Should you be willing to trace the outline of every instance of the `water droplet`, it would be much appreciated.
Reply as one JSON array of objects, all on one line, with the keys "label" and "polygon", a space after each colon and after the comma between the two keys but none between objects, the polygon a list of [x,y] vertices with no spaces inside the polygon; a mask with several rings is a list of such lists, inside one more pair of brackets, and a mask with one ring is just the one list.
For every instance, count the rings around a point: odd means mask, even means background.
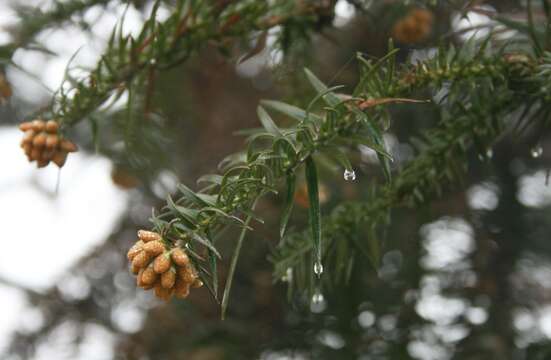
[{"label": "water droplet", "polygon": [[538,158],[543,154],[543,150],[542,146],[538,144],[539,145],[534,146],[530,151],[532,157],[534,158]]},{"label": "water droplet", "polygon": [[322,265],[321,262],[317,261],[314,263],[314,267],[313,269],[315,274],[319,277],[321,276],[324,270]]},{"label": "water droplet", "polygon": [[324,296],[320,292],[316,292],[312,297],[312,303],[313,305],[317,305],[323,303],[324,301]]},{"label": "water droplet", "polygon": [[347,181],[354,181],[356,179],[356,175],[354,170],[351,170],[345,169],[344,174],[344,179]]},{"label": "water droplet", "polygon": [[325,299],[322,293],[318,290],[313,294],[313,295],[311,299],[310,306],[310,308],[311,312],[316,313],[320,313],[324,311],[326,307],[326,304]]},{"label": "water droplet", "polygon": [[282,276],[281,281],[284,282],[291,282],[293,278],[293,269],[291,268],[287,268],[284,276]]},{"label": "water droplet", "polygon": [[484,154],[479,154],[478,157],[480,161],[486,161],[492,159],[493,155],[493,151],[492,148],[488,148]]}]

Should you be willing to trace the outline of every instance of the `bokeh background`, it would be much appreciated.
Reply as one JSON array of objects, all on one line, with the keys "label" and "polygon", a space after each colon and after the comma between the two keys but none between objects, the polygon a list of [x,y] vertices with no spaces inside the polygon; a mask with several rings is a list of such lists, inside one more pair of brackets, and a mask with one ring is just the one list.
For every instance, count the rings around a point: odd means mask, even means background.
[{"label": "bokeh background", "polygon": [[[273,32],[265,49],[243,63],[238,61],[254,44],[253,40],[235,44],[233,53],[223,54],[208,46],[186,63],[158,77],[153,97],[155,114],[144,114],[141,108],[132,109],[140,130],[128,137],[121,114],[127,111],[124,98],[94,115],[102,122],[96,147],[91,139],[93,131],[89,123],[81,123],[69,133],[81,148],[60,171],[53,167],[38,170],[29,164],[19,146],[20,136],[16,124],[48,102],[62,82],[70,59],[73,68],[94,66],[112,30],[125,13],[124,32],[137,34],[151,9],[150,1],[132,1],[128,7],[117,0],[93,7],[63,26],[41,32],[36,40],[53,54],[19,49],[5,72],[15,94],[0,109],[0,359],[188,359],[192,360],[243,359],[551,359],[551,187],[545,182],[551,160],[550,134],[529,134],[525,140],[503,138],[484,160],[472,153],[468,175],[440,199],[420,209],[395,211],[380,269],[376,273],[367,261],[355,271],[352,282],[323,295],[325,300],[315,306],[299,294],[287,299],[285,282],[274,283],[267,256],[277,243],[282,200],[275,197],[264,200],[257,209],[267,223],[258,225],[247,239],[235,281],[227,320],[221,322],[219,308],[204,288],[193,292],[189,300],[164,303],[138,288],[128,271],[125,255],[139,228],[146,228],[152,208],[159,207],[180,182],[193,185],[198,176],[215,171],[217,163],[228,154],[241,149],[245,140],[233,132],[257,125],[256,106],[263,97],[305,105],[313,95],[300,71],[306,65],[328,83],[352,86],[357,76],[356,51],[375,57],[384,55],[393,24],[412,6],[398,1],[383,1],[373,6],[375,13],[359,11],[351,2],[340,0],[335,2],[335,13],[322,30],[294,40],[285,54],[273,44]],[[451,1],[431,8],[434,18],[430,37],[418,44],[399,44],[401,62],[412,62],[432,56],[441,37],[460,45],[471,36],[482,38],[499,25],[480,12],[469,12],[462,18]],[[438,113],[430,106],[393,106],[393,126],[384,140],[397,160],[394,165],[397,171],[415,156],[407,139],[436,123]],[[346,183],[339,172],[322,171],[324,212],[343,199],[355,199],[368,191],[370,182],[382,179],[375,155],[361,147],[354,158],[358,180]],[[13,10],[13,5],[28,5],[44,11],[52,7],[51,0],[0,0],[0,45],[9,43],[21,19]],[[486,12],[498,12],[514,18],[523,16],[525,1],[478,1]],[[300,230],[308,224],[304,189],[297,194],[292,226]],[[229,232],[222,252],[229,255],[237,235]],[[222,281],[228,268],[227,255],[219,270]],[[168,4],[159,10],[160,20],[169,14]],[[502,38],[516,35],[510,31],[501,33]],[[426,96],[439,97],[437,89]]]}]

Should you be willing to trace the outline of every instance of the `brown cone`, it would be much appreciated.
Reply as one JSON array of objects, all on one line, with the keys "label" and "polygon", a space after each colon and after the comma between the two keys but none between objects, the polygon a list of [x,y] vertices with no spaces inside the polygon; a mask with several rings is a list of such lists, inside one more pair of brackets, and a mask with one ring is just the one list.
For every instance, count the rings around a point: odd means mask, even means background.
[{"label": "brown cone", "polygon": [[41,168],[45,167],[49,164],[49,160],[45,160],[41,158],[42,159],[37,160],[37,168]]},{"label": "brown cone", "polygon": [[20,130],[25,132],[31,129],[32,129],[32,123],[30,122],[24,122],[20,124],[19,127]]},{"label": "brown cone", "polygon": [[34,137],[36,133],[31,129],[30,129],[26,131],[22,140],[23,143],[32,143]]},{"label": "brown cone", "polygon": [[153,288],[156,284],[157,283],[152,283],[154,284],[146,285],[145,284],[140,287],[144,290],[149,290]]},{"label": "brown cone", "polygon": [[194,281],[196,277],[190,267],[182,267],[178,269],[178,278],[184,282],[188,284],[190,284]]},{"label": "brown cone", "polygon": [[154,272],[151,266],[148,266],[143,272],[141,278],[141,280],[142,284],[146,285],[150,285],[154,284],[157,279],[158,275],[158,274]]},{"label": "brown cone", "polygon": [[66,139],[62,139],[60,143],[60,149],[66,152],[76,152],[78,149],[76,145],[72,142]]},{"label": "brown cone", "polygon": [[144,285],[142,279],[143,274],[144,270],[145,269],[139,269],[136,280],[136,284],[138,287],[142,287]]},{"label": "brown cone", "polygon": [[134,263],[131,263],[131,266],[130,271],[135,275],[139,273],[140,269],[141,268],[137,267]]},{"label": "brown cone", "polygon": [[39,133],[34,137],[32,143],[34,148],[35,147],[43,147],[46,143],[46,134],[42,133]]},{"label": "brown cone", "polygon": [[30,156],[29,156],[31,161],[37,160],[40,159],[41,155],[41,153],[40,149],[36,148],[33,147],[31,151]]},{"label": "brown cone", "polygon": [[32,122],[32,129],[36,132],[40,132],[44,130],[45,126],[45,122],[41,120],[35,120],[33,121]]},{"label": "brown cone", "polygon": [[150,257],[145,251],[140,251],[134,258],[132,261],[132,265],[137,267],[140,268],[144,268],[148,263],[151,258]]},{"label": "brown cone", "polygon": [[59,168],[63,167],[66,161],[68,153],[63,151],[59,151],[55,153],[52,159],[52,160]]},{"label": "brown cone", "polygon": [[58,144],[59,140],[58,141],[58,136],[54,134],[49,134],[51,135],[47,135],[45,144],[47,148],[52,149],[56,148]]},{"label": "brown cone", "polygon": [[186,298],[189,294],[190,290],[190,288],[189,284],[182,281],[181,280],[177,280],[175,285],[174,288],[174,295],[178,298],[182,299]]},{"label": "brown cone", "polygon": [[155,294],[157,297],[165,301],[169,301],[172,294],[172,289],[163,288],[160,283],[156,283],[154,288]]},{"label": "brown cone", "polygon": [[137,254],[141,251],[144,243],[140,240],[139,240],[129,249],[127,253],[127,257],[129,261],[132,261]]},{"label": "brown cone", "polygon": [[26,155],[30,156],[32,149],[32,144],[28,143],[23,143],[22,141],[21,145]]},{"label": "brown cone", "polygon": [[171,262],[169,257],[165,254],[159,254],[155,259],[153,264],[153,268],[156,273],[161,274],[167,271],[168,271],[171,266]]},{"label": "brown cone", "polygon": [[179,266],[187,266],[189,263],[189,259],[186,253],[180,248],[177,248],[172,251],[171,255],[173,262]]},{"label": "brown cone", "polygon": [[55,150],[45,149],[44,149],[41,154],[41,160],[48,160],[48,161],[52,160],[52,159],[56,153]]},{"label": "brown cone", "polygon": [[143,247],[144,251],[146,251],[149,255],[153,257],[163,253],[165,251],[165,247],[163,243],[160,241],[153,241],[146,243]]},{"label": "brown cone", "polygon": [[173,288],[176,280],[176,272],[172,270],[170,270],[165,272],[161,275],[161,283],[162,287],[167,288]]},{"label": "brown cone", "polygon": [[151,241],[160,240],[162,239],[160,235],[161,234],[159,234],[155,232],[144,230],[139,230],[138,233],[138,237],[143,241],[146,243]]},{"label": "brown cone", "polygon": [[58,126],[59,127],[57,122],[53,120],[48,120],[50,121],[47,121],[45,126],[46,132],[50,133],[51,134],[56,134],[58,130]]}]

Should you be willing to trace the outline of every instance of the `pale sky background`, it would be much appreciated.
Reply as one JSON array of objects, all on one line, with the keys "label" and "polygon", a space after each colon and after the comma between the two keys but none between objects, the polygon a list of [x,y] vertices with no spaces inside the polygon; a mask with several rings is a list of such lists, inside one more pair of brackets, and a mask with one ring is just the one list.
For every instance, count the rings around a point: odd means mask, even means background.
[{"label": "pale sky background", "polygon": [[[70,156],[66,165],[61,172],[59,192],[55,193],[58,170],[53,166],[38,170],[28,163],[19,146],[21,133],[13,127],[3,126],[0,120],[0,222],[2,236],[0,240],[0,278],[37,291],[43,291],[54,285],[73,264],[105,240],[127,207],[129,194],[113,185],[110,178],[111,164],[108,159],[82,152]],[[100,17],[99,7],[86,12],[85,19],[94,20],[94,37],[90,38],[75,27],[46,32],[38,38],[46,41],[49,48],[58,53],[60,57],[51,58],[34,52],[18,51],[14,61],[42,80],[48,88],[55,89],[60,85],[67,62],[76,50],[81,49],[74,64],[93,65],[112,29],[124,10],[121,6]],[[424,226],[421,231],[426,251],[421,263],[427,268],[438,270],[450,266],[463,266],[467,255],[475,250],[470,225],[461,218],[442,218]],[[442,339],[456,341],[466,336],[465,329],[453,327],[453,320],[464,312],[473,324],[484,322],[487,315],[482,307],[468,303],[463,299],[448,298],[440,293],[438,276],[426,276],[415,308],[421,316],[434,322],[435,332],[441,334]],[[64,341],[70,343],[74,332],[74,324],[67,323],[57,329],[48,342],[41,345],[36,359],[65,359],[106,360],[113,357],[114,334],[96,324],[86,324],[85,342],[78,350],[77,357],[66,353]],[[41,314],[30,307],[23,292],[13,287],[0,284],[0,357],[14,329],[39,327]],[[519,198],[526,206],[540,207],[551,204],[551,188],[544,185],[545,172],[542,170],[522,177]],[[492,183],[483,183],[472,187],[467,193],[468,201],[473,209],[483,211],[495,208],[499,200],[499,189]],[[16,96],[32,102],[44,97],[44,90],[36,81],[16,70],[10,69],[7,76],[13,84]],[[536,328],[547,337],[551,337],[551,307],[542,309],[543,318],[536,321],[537,314],[520,313],[518,317],[518,329],[529,327]],[[444,350],[424,339],[419,339],[413,342],[409,350],[412,355],[425,359],[443,359]],[[131,332],[139,329],[141,316],[133,302],[119,305],[113,316],[125,319]],[[0,45],[9,41],[9,36],[1,29],[17,21],[9,9],[10,1],[0,0]],[[361,327],[390,326],[394,320],[391,314],[378,318],[367,310],[357,317]],[[343,27],[355,11],[345,1],[338,1],[335,25]],[[127,32],[138,32],[143,21],[140,14],[129,7],[124,25]],[[389,252],[382,263],[386,276],[392,276],[401,255]],[[332,333],[322,333],[320,339],[333,347],[343,346],[342,340]],[[261,358],[285,359],[286,354],[266,353]],[[465,21],[453,18],[454,25],[459,28],[469,25]],[[471,14],[471,20],[476,24],[489,20]],[[25,2],[47,7],[50,2],[29,0]],[[249,69],[237,69],[246,73],[256,66],[253,58]],[[167,11],[160,10],[160,18],[167,17]]]}]

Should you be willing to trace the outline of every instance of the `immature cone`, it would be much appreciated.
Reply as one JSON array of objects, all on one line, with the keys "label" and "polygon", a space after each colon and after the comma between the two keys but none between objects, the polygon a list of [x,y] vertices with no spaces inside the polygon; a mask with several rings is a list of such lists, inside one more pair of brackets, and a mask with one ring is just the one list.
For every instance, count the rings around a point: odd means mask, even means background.
[{"label": "immature cone", "polygon": [[191,284],[195,281],[196,277],[192,270],[188,267],[184,267],[186,268],[180,268],[178,271],[178,278],[184,282],[187,283]]},{"label": "immature cone", "polygon": [[35,135],[36,134],[34,130],[33,131],[30,127],[26,129],[28,130],[24,130],[25,132],[24,136],[22,140],[22,143],[25,144],[27,143],[32,145],[33,139]]},{"label": "immature cone", "polygon": [[131,264],[131,269],[132,273],[137,274],[137,286],[146,290],[153,289],[156,296],[163,300],[168,301],[173,294],[178,298],[186,298],[189,294],[191,288],[197,288],[203,286],[202,281],[198,279],[198,275],[185,250],[178,247],[172,247],[165,242],[160,234],[151,231],[141,230],[138,233],[138,239],[134,245],[128,250],[127,257]]},{"label": "immature cone", "polygon": [[142,279],[143,274],[144,270],[142,267],[138,272],[137,275],[136,279],[136,283],[138,287],[142,287],[144,285]]},{"label": "immature cone", "polygon": [[42,132],[45,128],[45,122],[42,120],[33,120],[31,124],[34,131],[38,133],[38,132]]},{"label": "immature cone", "polygon": [[25,122],[19,125],[20,130],[25,133],[21,142],[21,145],[30,162],[36,161],[39,168],[47,166],[51,161],[59,167],[63,167],[66,161],[68,153],[77,151],[77,145],[66,139],[61,139],[58,133],[59,129],[58,123],[54,120],[50,120],[46,122],[42,120],[35,120],[31,122]]},{"label": "immature cone", "polygon": [[21,143],[21,146],[27,156],[29,156],[32,150],[32,144],[28,143]]},{"label": "immature cone", "polygon": [[138,275],[140,270],[142,269],[137,266],[137,265],[132,262],[131,265],[130,270],[132,274],[137,275]]},{"label": "immature cone", "polygon": [[156,240],[147,243],[143,245],[143,250],[153,257],[163,253],[165,251],[165,247],[161,241]]},{"label": "immature cone", "polygon": [[155,283],[154,291],[156,296],[165,301],[166,301],[170,300],[173,290],[162,287],[161,284],[157,283],[156,285]]},{"label": "immature cone", "polygon": [[58,130],[59,127],[57,122],[53,120],[50,120],[46,122],[45,128],[47,133],[53,134],[57,134]]},{"label": "immature cone", "polygon": [[173,262],[179,266],[187,266],[189,263],[189,259],[187,255],[182,249],[178,248],[177,248],[172,251],[171,255]]},{"label": "immature cone", "polygon": [[59,142],[58,140],[58,136],[54,134],[51,134],[46,137],[46,141],[45,144],[48,149],[55,149],[57,146]]},{"label": "immature cone", "polygon": [[155,259],[153,263],[153,268],[156,273],[161,274],[169,270],[172,264],[170,258],[165,254],[159,254]]},{"label": "immature cone", "polygon": [[161,285],[165,288],[170,288],[174,287],[176,280],[176,272],[171,270],[167,271],[161,275]]},{"label": "immature cone", "polygon": [[38,135],[34,136],[32,143],[33,147],[40,148],[46,145],[46,134],[44,133],[39,133]]},{"label": "immature cone", "polygon": [[190,284],[184,282],[180,280],[177,280],[177,281],[174,288],[174,293],[177,298],[181,298],[181,299],[185,298],[189,295],[190,289]]},{"label": "immature cone", "polygon": [[141,283],[144,285],[153,285],[157,279],[158,278],[158,274],[154,271],[153,270],[151,266],[148,266],[143,272],[141,275]]},{"label": "immature cone", "polygon": [[132,265],[133,265],[139,268],[144,268],[149,262],[151,258],[146,252],[142,250],[136,255],[132,261]]},{"label": "immature cone", "polygon": [[129,261],[132,261],[137,254],[142,251],[144,243],[142,242],[144,241],[139,240],[131,247],[127,253],[127,257]]},{"label": "immature cone", "polygon": [[163,238],[158,233],[150,231],[144,230],[140,230],[139,229],[138,234],[139,239],[146,243],[150,241],[160,240]]},{"label": "immature cone", "polygon": [[60,149],[66,152],[76,152],[78,149],[76,145],[72,142],[68,140],[64,139],[60,141]]}]

